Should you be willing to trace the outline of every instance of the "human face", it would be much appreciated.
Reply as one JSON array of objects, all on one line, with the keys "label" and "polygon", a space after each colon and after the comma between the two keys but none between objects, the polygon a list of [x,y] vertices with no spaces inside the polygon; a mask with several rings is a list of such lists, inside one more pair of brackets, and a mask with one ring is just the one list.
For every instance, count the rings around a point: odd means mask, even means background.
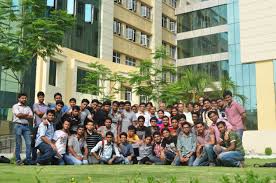
[{"label": "human face", "polygon": [[211,105],[213,109],[217,109],[218,107],[217,102],[216,101],[212,101],[212,104]]},{"label": "human face", "polygon": [[111,143],[113,139],[114,138],[110,135],[107,135],[106,137],[107,143]]},{"label": "human face", "polygon": [[139,119],[138,124],[139,127],[143,127],[144,125],[144,120],[143,119]]},{"label": "human face", "polygon": [[218,115],[217,115],[213,113],[211,113],[209,118],[215,123],[216,123],[218,119]]},{"label": "human face", "polygon": [[183,126],[183,131],[185,134],[189,134],[190,132],[190,126],[186,124]]},{"label": "human face", "polygon": [[177,109],[173,108],[171,112],[172,116],[176,116],[178,112]]},{"label": "human face", "polygon": [[91,107],[94,109],[96,109],[98,104],[96,103],[98,102],[93,102],[92,104],[91,102]]},{"label": "human face", "polygon": [[39,103],[43,103],[44,101],[44,96],[40,95],[39,97],[38,95],[38,101]]},{"label": "human face", "polygon": [[226,129],[226,128],[223,124],[219,124],[217,127],[219,131],[221,134],[225,133]]},{"label": "human face", "polygon": [[196,114],[192,114],[192,118],[193,122],[196,122],[198,120],[198,116]]},{"label": "human face", "polygon": [[118,111],[119,106],[118,105],[117,103],[113,103],[112,108],[113,111]]},{"label": "human face", "polygon": [[151,104],[147,104],[146,108],[148,112],[149,111],[150,111],[152,107]]},{"label": "human face", "polygon": [[202,106],[203,104],[203,102],[204,98],[202,97],[199,98],[199,102]]},{"label": "human face", "polygon": [[134,106],[133,105],[132,110],[135,114],[136,113],[138,112],[137,108],[138,107]]},{"label": "human face", "polygon": [[82,110],[87,109],[85,108],[89,105],[88,104],[87,102],[82,102],[80,107]]},{"label": "human face", "polygon": [[88,123],[87,123],[86,127],[88,131],[93,131],[95,128],[94,124],[90,122]]},{"label": "human face", "polygon": [[79,116],[79,111],[75,109],[75,110],[72,111],[72,115],[75,117]]},{"label": "human face", "polygon": [[104,105],[103,108],[103,110],[108,112],[110,109],[110,105]]},{"label": "human face", "polygon": [[120,104],[119,106],[119,110],[122,111],[124,110],[124,106],[126,106],[124,104]]},{"label": "human face", "polygon": [[121,143],[126,143],[127,141],[127,137],[125,135],[121,135],[121,138],[120,136]]},{"label": "human face", "polygon": [[178,121],[174,119],[174,120],[171,121],[172,125],[173,128],[176,129],[178,128]]},{"label": "human face", "polygon": [[200,110],[200,106],[198,105],[194,105],[194,112],[198,112]]},{"label": "human face", "polygon": [[22,97],[18,98],[19,103],[23,104],[24,105],[25,105],[27,101],[27,97],[25,96],[20,96]]},{"label": "human face", "polygon": [[185,112],[184,111],[184,105],[182,104],[178,104],[178,111],[181,113]]},{"label": "human face", "polygon": [[191,112],[195,109],[193,109],[193,105],[192,104],[188,104],[188,108],[187,106],[189,112]]},{"label": "human face", "polygon": [[77,133],[77,135],[82,136],[84,135],[84,128],[78,128]]},{"label": "human face", "polygon": [[68,131],[70,128],[70,122],[68,121],[64,121],[63,125],[63,129],[66,131]]},{"label": "human face", "polygon": [[76,102],[72,100],[72,101],[69,102],[69,104],[71,107],[76,106]]},{"label": "human face", "polygon": [[164,138],[168,138],[170,136],[170,132],[166,130],[164,130],[163,133],[162,133]]},{"label": "human face", "polygon": [[56,110],[58,111],[62,111],[61,110],[63,107],[63,105],[61,104],[57,104],[56,106]]},{"label": "human face", "polygon": [[231,104],[232,100],[232,97],[230,95],[226,95],[225,98],[224,98],[228,105]]},{"label": "human face", "polygon": [[186,120],[184,118],[180,118],[179,121],[180,124],[184,123]]},{"label": "human face", "polygon": [[155,115],[156,109],[155,111],[155,107],[151,107],[149,112],[151,113],[149,114]]},{"label": "human face", "polygon": [[105,125],[107,128],[111,128],[111,122],[112,124],[111,120],[107,119],[106,121],[105,119]]},{"label": "human face", "polygon": [[124,107],[126,111],[130,111],[131,107],[131,105],[127,103],[126,103]]},{"label": "human face", "polygon": [[50,113],[48,113],[47,116],[47,120],[51,122],[54,120],[54,114]]},{"label": "human face", "polygon": [[205,109],[207,109],[207,110],[211,108],[211,105],[209,101],[205,101],[204,104]]},{"label": "human face", "polygon": [[135,135],[135,131],[133,130],[128,130],[128,134],[131,138],[132,137]]},{"label": "human face", "polygon": [[199,123],[199,124],[196,125],[196,129],[198,134],[203,134],[204,130],[204,126],[203,125]]},{"label": "human face", "polygon": [[161,110],[165,110],[166,106],[165,108],[165,103],[160,103],[159,108]]},{"label": "human face", "polygon": [[169,126],[169,119],[166,117],[162,119],[162,121],[164,125],[165,126]]},{"label": "human face", "polygon": [[160,135],[156,135],[154,136],[154,140],[156,143],[160,143],[161,141],[161,136]]},{"label": "human face", "polygon": [[54,99],[56,100],[54,101],[62,100],[62,96],[58,95],[56,95]]},{"label": "human face", "polygon": [[161,111],[158,112],[158,116],[161,120],[162,119],[164,115],[165,114]]},{"label": "human face", "polygon": [[156,120],[151,120],[150,122],[152,127],[156,127],[157,125],[157,124]]},{"label": "human face", "polygon": [[224,101],[222,99],[218,99],[217,101],[218,107],[223,107],[224,105]]},{"label": "human face", "polygon": [[147,137],[146,139],[145,137],[145,144],[147,145],[151,144],[151,137]]},{"label": "human face", "polygon": [[145,105],[140,105],[139,108],[140,111],[143,112],[145,111]]}]

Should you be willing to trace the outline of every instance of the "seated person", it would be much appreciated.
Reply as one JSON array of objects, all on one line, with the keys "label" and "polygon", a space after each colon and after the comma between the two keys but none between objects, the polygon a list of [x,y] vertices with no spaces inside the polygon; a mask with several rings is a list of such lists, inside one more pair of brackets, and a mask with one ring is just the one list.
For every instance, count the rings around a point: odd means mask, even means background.
[{"label": "seated person", "polygon": [[139,164],[151,164],[154,162],[151,160],[153,155],[152,154],[152,146],[151,141],[152,143],[152,137],[150,136],[146,136],[143,143],[139,146],[139,157],[137,157],[138,163]]},{"label": "seated person", "polygon": [[104,126],[102,126],[98,128],[98,134],[99,132],[102,136],[102,138],[105,138],[105,136],[108,131],[112,132],[112,133],[115,137],[115,142],[117,139],[116,140],[117,136],[117,131],[115,127],[113,127],[112,123],[112,119],[110,117],[106,117],[105,120],[104,124],[106,125]]},{"label": "seated person", "polygon": [[160,132],[154,132],[153,135],[153,140],[154,138],[153,145],[153,153],[152,151],[153,156],[149,159],[155,164],[164,164],[165,162],[165,157],[163,149],[161,145],[161,136]]},{"label": "seated person", "polygon": [[97,143],[97,144],[91,151],[92,154],[100,163],[105,164],[118,164],[122,162],[123,160],[116,145],[114,144],[113,140],[114,136],[112,132],[110,131],[108,131],[105,135],[105,140],[103,140]]},{"label": "seated person", "polygon": [[156,117],[152,117],[150,120],[150,122],[151,126],[148,127],[151,134],[151,135],[155,132],[160,132],[160,129],[157,125],[157,118]]},{"label": "seated person", "polygon": [[79,125],[77,129],[77,134],[74,134],[69,137],[68,144],[68,151],[69,153],[65,155],[65,160],[67,164],[72,165],[77,165],[88,164],[88,159],[87,161],[88,155],[88,151],[87,144],[84,137],[84,127],[81,125]]},{"label": "seated person", "polygon": [[178,117],[173,117],[172,119],[171,117],[171,122],[172,128],[170,130],[172,136],[179,136],[177,135],[181,132],[181,128],[179,128],[179,122],[177,118]]},{"label": "seated person", "polygon": [[129,142],[128,144],[127,138],[127,134],[124,132],[123,131],[120,135],[120,143],[118,147],[120,152],[124,159],[123,162],[125,164],[132,164],[132,161],[135,156],[134,155],[134,151],[132,146]]},{"label": "seated person", "polygon": [[176,145],[177,147],[177,136],[171,136],[168,128],[164,128],[161,130],[163,137],[163,139],[161,145],[164,152],[165,158],[167,163],[171,164],[175,159],[177,152]]},{"label": "seated person", "polygon": [[145,121],[145,117],[143,116],[139,116],[138,119],[138,125],[136,129],[136,133],[138,136],[140,140],[144,140],[145,136],[147,136],[151,135],[150,129],[148,127],[144,126]]},{"label": "seated person", "polygon": [[229,131],[226,126],[226,124],[224,121],[220,121],[216,124],[221,134],[221,143],[214,146],[214,150],[217,155],[218,165],[233,167],[243,167],[244,165],[244,154],[245,156],[244,150],[241,139],[240,138],[234,131]]},{"label": "seated person", "polygon": [[[138,156],[139,154],[139,143],[142,143],[142,141],[141,141],[136,133],[136,128],[132,125],[128,127],[127,139],[128,143],[132,145],[135,155]],[[137,163],[136,160],[135,162]]]}]

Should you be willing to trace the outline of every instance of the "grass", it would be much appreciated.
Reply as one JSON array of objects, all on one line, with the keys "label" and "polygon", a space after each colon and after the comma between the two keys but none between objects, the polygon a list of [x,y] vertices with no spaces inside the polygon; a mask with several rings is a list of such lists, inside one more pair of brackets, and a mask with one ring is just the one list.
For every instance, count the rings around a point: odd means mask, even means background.
[{"label": "grass", "polygon": [[[253,164],[257,163],[262,164],[269,162],[276,162],[276,159],[265,160],[255,159],[249,159],[245,161],[246,167],[241,169],[241,168],[211,167],[175,167],[171,166],[149,165],[98,165],[76,166],[18,166],[10,164],[0,164],[0,182],[6,183],[19,182],[24,182],[28,183],[37,182],[59,183],[70,182],[117,183],[126,183],[133,182],[138,173],[142,174],[141,179],[146,180],[148,176],[153,176],[157,178],[162,182],[168,181],[172,176],[176,177],[177,182],[185,183],[185,182],[189,183],[192,178],[198,178],[199,181],[203,183],[213,183],[220,182],[219,179],[224,175],[229,176],[230,178],[237,174],[242,176],[251,170],[258,175],[276,177],[276,168],[254,168]],[[88,177],[92,177],[92,181],[88,180]],[[75,181],[71,181],[73,177]],[[36,178],[37,175],[38,181]]]}]

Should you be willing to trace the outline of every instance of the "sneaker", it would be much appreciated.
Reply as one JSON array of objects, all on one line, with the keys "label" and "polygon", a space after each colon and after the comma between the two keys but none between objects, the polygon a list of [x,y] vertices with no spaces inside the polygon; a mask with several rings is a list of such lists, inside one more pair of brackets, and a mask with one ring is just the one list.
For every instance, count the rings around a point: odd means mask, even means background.
[{"label": "sneaker", "polygon": [[24,164],[21,160],[17,160],[16,163],[16,165],[23,165]]},{"label": "sneaker", "polygon": [[239,167],[242,168],[246,167],[245,166],[244,161],[240,161]]}]

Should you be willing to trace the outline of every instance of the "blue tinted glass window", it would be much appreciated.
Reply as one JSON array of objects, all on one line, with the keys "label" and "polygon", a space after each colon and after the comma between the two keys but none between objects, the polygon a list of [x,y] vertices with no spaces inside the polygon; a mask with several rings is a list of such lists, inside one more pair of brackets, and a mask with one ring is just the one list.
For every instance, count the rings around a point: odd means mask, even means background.
[{"label": "blue tinted glass window", "polygon": [[75,0],[67,0],[67,13],[70,14],[74,14],[75,8]]},{"label": "blue tinted glass window", "polygon": [[85,4],[85,22],[91,22],[92,24],[93,20],[93,13],[94,7],[90,4]]},{"label": "blue tinted glass window", "polygon": [[47,6],[52,7],[54,7],[55,3],[55,0],[47,0]]}]

